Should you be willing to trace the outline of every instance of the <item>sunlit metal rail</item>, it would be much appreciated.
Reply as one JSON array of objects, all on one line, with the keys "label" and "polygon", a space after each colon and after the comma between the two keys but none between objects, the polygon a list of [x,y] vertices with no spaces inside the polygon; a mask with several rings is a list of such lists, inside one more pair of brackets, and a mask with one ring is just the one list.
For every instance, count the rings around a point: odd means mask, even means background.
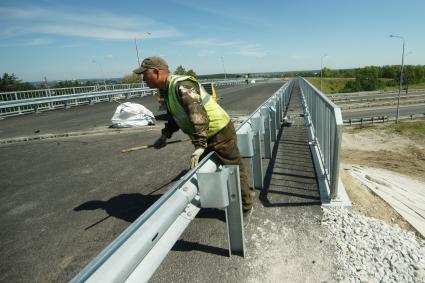
[{"label": "sunlit metal rail", "polygon": [[308,134],[313,156],[318,162],[320,166],[320,170],[317,174],[323,176],[324,180],[321,193],[322,200],[329,202],[339,202],[343,201],[339,188],[342,184],[339,178],[340,154],[341,147],[343,122],[340,108],[309,82],[303,78],[298,78],[302,95],[303,105],[305,112],[305,118],[308,129]]}]

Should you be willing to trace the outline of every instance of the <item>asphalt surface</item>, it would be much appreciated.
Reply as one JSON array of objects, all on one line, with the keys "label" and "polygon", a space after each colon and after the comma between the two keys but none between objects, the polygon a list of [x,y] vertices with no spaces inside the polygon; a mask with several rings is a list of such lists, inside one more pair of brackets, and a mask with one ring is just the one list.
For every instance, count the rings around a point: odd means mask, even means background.
[{"label": "asphalt surface", "polygon": [[[0,251],[2,256],[0,260],[0,282],[66,282],[74,276],[95,256],[164,193],[174,181],[188,170],[192,146],[189,142],[176,143],[158,151],[151,149],[125,154],[120,153],[121,149],[152,143],[160,134],[163,113],[157,110],[157,104],[152,96],[133,100],[143,104],[153,111],[158,118],[156,126],[133,130],[109,130],[110,119],[117,105],[113,103],[101,103],[94,106],[85,106],[8,118],[0,121],[0,141],[21,137],[35,138],[44,135],[52,135],[49,139],[0,144],[0,226]],[[224,215],[222,211],[202,211],[193,225],[186,231],[183,239],[177,243],[167,261],[173,272],[164,280],[181,282],[188,278],[185,269],[173,268],[189,259],[201,260],[205,266],[218,272],[236,259],[223,256],[226,251]],[[249,114],[274,93],[283,83],[276,82],[227,88],[219,90],[222,106],[233,116]],[[57,133],[78,133],[73,137],[53,138]],[[172,139],[187,138],[180,131]],[[212,281],[207,277],[190,281]],[[235,269],[242,263],[240,258],[238,263],[231,264]],[[160,267],[167,269],[167,263]],[[210,257],[213,263],[208,263]]]},{"label": "asphalt surface", "polygon": [[[369,94],[358,94],[352,95],[348,94],[340,95],[329,95],[330,99],[331,97],[334,102],[341,102],[347,100],[369,100],[374,99],[391,98],[395,98],[398,96],[398,92],[396,93],[391,93]],[[400,96],[403,97],[420,97],[425,96],[425,92],[419,91],[421,92],[411,92],[407,94],[403,91]]]}]

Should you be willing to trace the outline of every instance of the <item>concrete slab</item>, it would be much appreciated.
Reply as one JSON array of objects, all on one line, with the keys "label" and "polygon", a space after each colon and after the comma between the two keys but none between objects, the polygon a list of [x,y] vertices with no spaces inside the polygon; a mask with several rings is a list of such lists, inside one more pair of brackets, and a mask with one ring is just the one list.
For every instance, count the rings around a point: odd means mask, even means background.
[{"label": "concrete slab", "polygon": [[390,205],[412,225],[421,235],[425,237],[425,183],[412,179],[412,178],[392,171],[364,166],[359,166],[354,165],[344,167],[349,173]]}]

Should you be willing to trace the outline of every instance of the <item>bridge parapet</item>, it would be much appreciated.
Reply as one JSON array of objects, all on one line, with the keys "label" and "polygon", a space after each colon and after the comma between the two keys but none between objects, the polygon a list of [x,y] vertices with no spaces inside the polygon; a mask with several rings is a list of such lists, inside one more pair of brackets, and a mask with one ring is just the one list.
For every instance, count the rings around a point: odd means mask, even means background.
[{"label": "bridge parapet", "polygon": [[320,183],[322,203],[334,205],[352,206],[346,194],[339,176],[340,158],[343,122],[340,108],[321,92],[305,79],[300,77],[298,80],[300,87],[305,115],[305,121],[308,128],[308,133],[309,141],[316,166],[316,171],[319,176]]}]

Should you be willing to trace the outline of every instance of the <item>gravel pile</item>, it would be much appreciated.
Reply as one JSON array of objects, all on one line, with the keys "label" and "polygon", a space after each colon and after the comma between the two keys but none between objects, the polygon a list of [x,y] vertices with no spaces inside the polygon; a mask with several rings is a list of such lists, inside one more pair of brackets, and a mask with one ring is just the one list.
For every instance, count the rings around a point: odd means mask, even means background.
[{"label": "gravel pile", "polygon": [[337,261],[340,268],[337,272],[337,280],[345,282],[425,282],[425,241],[417,239],[413,233],[403,230],[397,225],[389,225],[380,220],[366,217],[345,209],[337,208],[324,208],[324,212],[322,224],[327,226],[330,231],[335,238],[337,249]]}]

